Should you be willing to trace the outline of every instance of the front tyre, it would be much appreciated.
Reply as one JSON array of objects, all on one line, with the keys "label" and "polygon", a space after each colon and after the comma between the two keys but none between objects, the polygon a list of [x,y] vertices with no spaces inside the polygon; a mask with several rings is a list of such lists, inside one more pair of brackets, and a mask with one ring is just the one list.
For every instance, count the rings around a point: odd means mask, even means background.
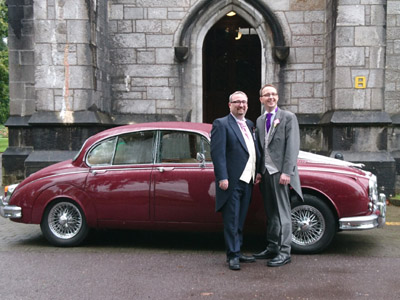
[{"label": "front tyre", "polygon": [[81,209],[77,204],[67,200],[61,199],[63,200],[58,200],[49,204],[45,211],[40,225],[42,232],[45,237],[52,245],[65,247],[76,246],[82,243],[88,234],[89,230],[85,217]]},{"label": "front tyre", "polygon": [[336,232],[336,223],[335,218],[331,210],[322,200],[315,196],[304,194],[304,202],[297,200],[292,204],[292,250],[297,253],[304,253],[308,254],[321,252],[329,246]]}]

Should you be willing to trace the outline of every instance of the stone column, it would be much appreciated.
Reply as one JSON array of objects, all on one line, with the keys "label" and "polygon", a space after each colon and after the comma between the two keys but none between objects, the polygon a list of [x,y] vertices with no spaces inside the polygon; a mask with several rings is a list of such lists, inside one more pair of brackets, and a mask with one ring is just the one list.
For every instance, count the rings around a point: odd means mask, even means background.
[{"label": "stone column", "polygon": [[396,185],[397,189],[396,193],[400,194],[400,1],[394,0],[388,0],[387,5],[386,43],[386,60],[385,83],[384,97],[385,101],[385,111],[391,115],[393,125],[388,128],[388,149],[396,161]]},{"label": "stone column", "polygon": [[108,45],[107,3],[103,1],[87,0],[61,1],[34,1],[18,0],[9,2],[10,28],[10,52],[12,56],[10,63],[10,117],[6,124],[9,129],[9,140],[10,146],[3,155],[3,180],[5,184],[20,180],[35,171],[49,164],[73,157],[87,137],[111,125],[111,120],[108,115],[111,105],[110,95]]},{"label": "stone column", "polygon": [[34,32],[33,5],[31,1],[17,0],[7,0],[9,19],[8,46],[9,48],[9,77],[10,99],[10,117],[5,125],[9,127],[9,146],[2,156],[3,180],[3,184],[7,184],[24,177],[24,170],[23,165],[24,161],[32,150],[31,143],[31,139],[28,132],[28,120],[35,110],[35,79],[34,72],[35,68],[34,61]]},{"label": "stone column", "polygon": [[332,88],[332,111],[325,114],[321,122],[325,127],[325,136],[329,136],[328,145],[332,157],[338,152],[343,154],[345,160],[364,163],[368,169],[377,174],[380,186],[385,188],[387,195],[394,193],[395,161],[388,149],[388,128],[393,121],[387,111],[384,97],[385,83],[385,61],[386,39],[385,30],[386,16],[385,7],[381,1],[369,1],[365,4],[353,4],[348,1],[338,1],[334,50],[333,74],[334,82]]}]

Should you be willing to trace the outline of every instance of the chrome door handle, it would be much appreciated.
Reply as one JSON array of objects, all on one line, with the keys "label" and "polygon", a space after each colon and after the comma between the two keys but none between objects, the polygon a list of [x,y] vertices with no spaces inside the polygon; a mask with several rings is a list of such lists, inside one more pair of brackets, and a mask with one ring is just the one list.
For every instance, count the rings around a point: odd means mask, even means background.
[{"label": "chrome door handle", "polygon": [[94,170],[92,171],[93,175],[99,174],[103,174],[107,172],[107,170]]},{"label": "chrome door handle", "polygon": [[171,171],[175,168],[173,167],[157,167],[158,171],[161,173],[163,173],[165,171]]}]

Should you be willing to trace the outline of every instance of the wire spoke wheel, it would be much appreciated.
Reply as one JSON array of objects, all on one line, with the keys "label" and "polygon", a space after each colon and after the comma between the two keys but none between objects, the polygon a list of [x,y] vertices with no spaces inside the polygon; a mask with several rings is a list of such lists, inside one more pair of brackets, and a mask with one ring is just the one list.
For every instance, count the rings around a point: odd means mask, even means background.
[{"label": "wire spoke wheel", "polygon": [[50,230],[57,238],[64,239],[70,239],[78,234],[82,226],[82,216],[78,208],[74,204],[67,202],[60,202],[53,206],[50,210],[48,216],[48,225]]},{"label": "wire spoke wheel", "polygon": [[304,194],[304,201],[295,200],[292,204],[291,216],[292,220],[292,251],[299,253],[305,253],[309,254],[314,253],[320,253],[329,246],[336,232],[336,219],[332,211],[325,201],[314,195]]},{"label": "wire spoke wheel", "polygon": [[52,245],[66,247],[78,246],[84,241],[89,233],[90,229],[86,221],[86,217],[78,203],[72,201],[68,199],[57,199],[48,204],[44,212],[40,226],[44,236]]},{"label": "wire spoke wheel", "polygon": [[307,205],[302,205],[292,209],[292,240],[299,245],[305,246],[313,244],[319,241],[325,232],[325,220],[322,214],[314,207]]}]

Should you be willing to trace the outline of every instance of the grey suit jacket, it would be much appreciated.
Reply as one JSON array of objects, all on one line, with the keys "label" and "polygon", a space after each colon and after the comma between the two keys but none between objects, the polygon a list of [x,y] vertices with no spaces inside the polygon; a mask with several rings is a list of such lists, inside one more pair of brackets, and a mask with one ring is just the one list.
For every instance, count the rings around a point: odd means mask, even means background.
[{"label": "grey suit jacket", "polygon": [[[282,110],[278,108],[272,125],[270,129],[272,132],[270,133],[267,147],[271,158],[280,173],[284,173],[291,176],[290,183],[291,186],[301,199],[303,199],[297,165],[297,160],[300,148],[300,138],[298,121],[295,115],[291,112]],[[256,121],[256,130],[257,140],[261,155],[260,163],[258,165],[258,172],[262,174],[266,171],[264,158],[265,159],[264,153],[266,128],[265,126],[266,118],[266,114],[262,114]]]}]

